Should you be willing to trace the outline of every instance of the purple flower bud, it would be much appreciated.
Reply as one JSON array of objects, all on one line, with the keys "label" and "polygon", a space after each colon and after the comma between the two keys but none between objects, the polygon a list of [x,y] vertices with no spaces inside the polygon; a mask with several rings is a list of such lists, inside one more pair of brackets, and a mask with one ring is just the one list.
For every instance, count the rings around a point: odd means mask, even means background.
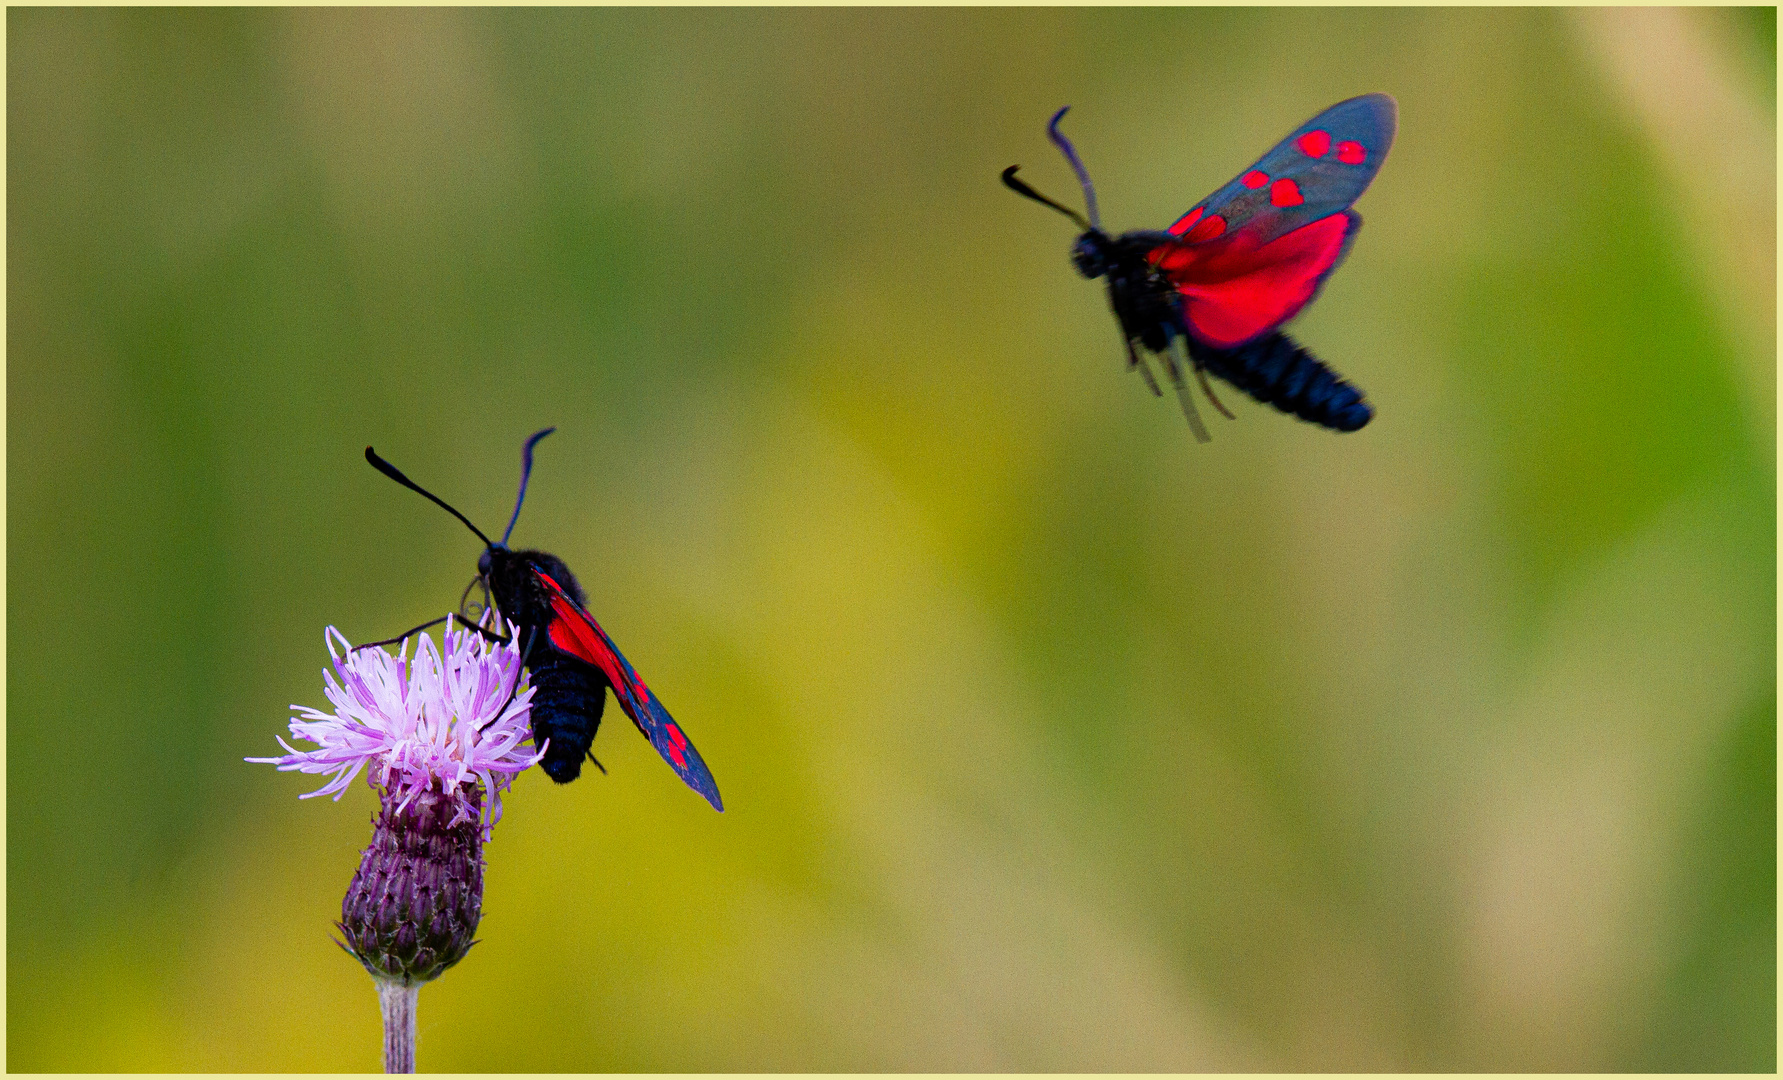
[{"label": "purple flower bud", "polygon": [[[375,978],[407,986],[428,982],[464,957],[473,943],[480,916],[483,884],[483,832],[476,812],[479,796],[473,784],[453,796],[427,790],[403,802],[388,795],[375,821],[374,835],[347,890],[338,926],[345,938],[343,945]],[[467,801],[473,812],[467,817],[460,815],[460,800]]]}]

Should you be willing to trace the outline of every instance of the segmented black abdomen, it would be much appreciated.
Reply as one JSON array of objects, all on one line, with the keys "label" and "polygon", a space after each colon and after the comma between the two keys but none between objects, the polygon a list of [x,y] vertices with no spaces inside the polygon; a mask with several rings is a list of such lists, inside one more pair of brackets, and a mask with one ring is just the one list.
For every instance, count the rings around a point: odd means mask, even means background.
[{"label": "segmented black abdomen", "polygon": [[1221,350],[1199,343],[1190,335],[1188,341],[1192,358],[1211,373],[1235,386],[1259,401],[1309,421],[1343,432],[1355,431],[1368,423],[1374,412],[1359,391],[1283,333],[1277,332],[1235,349]]},{"label": "segmented black abdomen", "polygon": [[550,744],[540,766],[556,783],[568,783],[579,776],[584,757],[589,751],[599,725],[609,685],[605,676],[596,668],[580,660],[541,646],[535,647],[527,665],[535,692],[531,702],[531,719],[535,745]]}]

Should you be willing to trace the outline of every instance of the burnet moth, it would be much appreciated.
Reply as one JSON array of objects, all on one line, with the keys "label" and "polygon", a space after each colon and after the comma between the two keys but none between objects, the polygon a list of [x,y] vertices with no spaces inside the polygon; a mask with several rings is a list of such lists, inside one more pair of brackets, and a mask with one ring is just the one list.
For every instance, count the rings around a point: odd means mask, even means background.
[{"label": "burnet moth", "polygon": [[[579,777],[584,756],[593,761],[591,749],[609,688],[629,717],[685,783],[721,812],[723,805],[713,777],[692,743],[586,609],[583,590],[562,560],[541,550],[510,550],[507,545],[523,504],[536,443],[556,429],[547,427],[528,438],[523,447],[520,487],[514,511],[501,541],[492,541],[454,507],[412,481],[368,446],[365,451],[367,461],[385,475],[436,503],[464,523],[486,546],[465,597],[479,584],[500,614],[517,626],[524,662],[536,691],[532,701],[531,720],[535,745],[547,747],[539,766],[556,783],[567,783]],[[460,612],[457,619],[491,637],[507,641]]]},{"label": "burnet moth", "polygon": [[1324,281],[1346,255],[1362,220],[1350,207],[1368,187],[1394,142],[1397,105],[1387,94],[1370,94],[1338,103],[1309,120],[1248,169],[1162,231],[1129,231],[1113,237],[1101,229],[1095,194],[1084,165],[1058,126],[1067,109],[1060,109],[1047,126],[1050,138],[1069,161],[1084,191],[1089,219],[1042,195],[1015,176],[1017,165],[1002,172],[1005,185],[1070,217],[1084,230],[1071,249],[1072,262],[1085,278],[1107,277],[1110,302],[1125,339],[1130,367],[1139,369],[1154,394],[1162,393],[1136,346],[1155,354],[1168,373],[1196,438],[1208,440],[1172,348],[1178,338],[1209,402],[1230,419],[1205,378],[1209,372],[1276,409],[1344,433],[1366,425],[1374,412],[1361,393],[1278,329],[1314,298]]}]

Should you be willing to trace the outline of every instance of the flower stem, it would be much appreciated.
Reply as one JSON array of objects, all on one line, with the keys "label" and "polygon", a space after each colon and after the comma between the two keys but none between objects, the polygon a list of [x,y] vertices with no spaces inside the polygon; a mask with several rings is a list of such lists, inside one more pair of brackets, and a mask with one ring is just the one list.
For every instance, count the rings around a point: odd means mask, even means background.
[{"label": "flower stem", "polygon": [[416,1008],[419,986],[376,979],[384,1027],[384,1051],[385,1073],[415,1073],[414,1059],[416,1023]]}]

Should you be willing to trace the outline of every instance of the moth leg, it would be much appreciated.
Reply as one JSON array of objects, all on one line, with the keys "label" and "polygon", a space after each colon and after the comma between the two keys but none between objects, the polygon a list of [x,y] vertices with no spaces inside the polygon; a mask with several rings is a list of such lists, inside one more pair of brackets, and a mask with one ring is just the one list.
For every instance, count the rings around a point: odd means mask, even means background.
[{"label": "moth leg", "polygon": [[[477,729],[480,734],[503,716],[516,696],[519,683],[537,636],[538,627],[534,626],[530,630],[520,663],[516,668],[514,679],[508,697],[488,722]],[[490,632],[472,624],[467,624],[491,637]],[[509,639],[497,637],[497,640],[504,643]]]},{"label": "moth leg", "polygon": [[1193,364],[1194,370],[1203,392],[1218,411],[1229,419],[1235,420],[1236,418],[1219,400],[1214,394],[1203,367],[1199,362]]},{"label": "moth leg", "polygon": [[1123,337],[1129,358],[1129,369],[1136,368],[1141,372],[1151,392],[1156,396],[1161,397],[1162,392],[1151,372],[1134,347],[1132,339]]},{"label": "moth leg", "polygon": [[497,644],[507,644],[511,639],[507,636],[500,634],[466,618],[463,614],[454,613],[446,618],[455,618],[463,626],[477,633],[487,640]]},{"label": "moth leg", "polygon": [[594,756],[590,749],[586,754],[588,760],[594,764],[596,768],[600,770],[603,775],[607,775],[607,771],[601,763]]},{"label": "moth leg", "polygon": [[381,641],[368,643],[353,647],[353,651],[366,648],[379,647],[390,644],[399,643],[411,635],[445,621],[453,616],[449,615],[434,619],[414,627],[395,637]]},{"label": "moth leg", "polygon": [[1194,404],[1192,394],[1182,377],[1181,371],[1176,362],[1173,350],[1167,346],[1165,351],[1159,354],[1173,385],[1185,416],[1197,441],[1202,443],[1211,442],[1211,437],[1200,418]]},{"label": "moth leg", "polygon": [[[471,590],[475,588],[481,580],[481,574],[471,580],[461,595],[460,602],[457,609],[461,614],[466,612],[466,605]],[[482,612],[475,613],[480,616]]]}]

